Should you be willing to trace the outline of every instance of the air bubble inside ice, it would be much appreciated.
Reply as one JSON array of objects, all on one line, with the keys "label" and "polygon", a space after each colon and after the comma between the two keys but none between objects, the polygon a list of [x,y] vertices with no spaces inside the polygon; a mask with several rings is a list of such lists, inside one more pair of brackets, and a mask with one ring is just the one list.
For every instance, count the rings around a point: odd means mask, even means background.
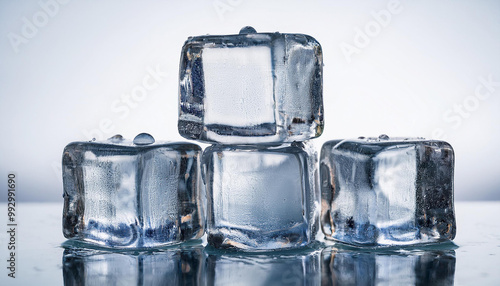
[{"label": "air bubble inside ice", "polygon": [[146,133],[140,133],[134,138],[133,143],[136,145],[147,145],[152,144],[156,141],[155,140],[150,134]]},{"label": "air bubble inside ice", "polygon": [[253,27],[249,26],[247,26],[243,27],[240,31],[239,34],[250,34],[257,33],[255,29]]}]

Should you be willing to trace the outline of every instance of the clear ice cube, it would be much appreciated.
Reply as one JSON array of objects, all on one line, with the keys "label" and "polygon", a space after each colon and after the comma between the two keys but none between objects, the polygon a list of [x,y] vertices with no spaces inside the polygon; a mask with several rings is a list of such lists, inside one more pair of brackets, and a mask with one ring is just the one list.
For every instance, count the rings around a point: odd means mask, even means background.
[{"label": "clear ice cube", "polygon": [[429,249],[418,251],[363,251],[345,250],[333,248],[324,248],[322,255],[322,285],[454,285],[455,266],[456,262],[455,251],[451,249]]},{"label": "clear ice cube", "polygon": [[354,140],[337,140],[326,142],[323,146],[320,158],[321,190],[322,202],[321,222],[323,231],[327,238],[350,244],[376,247],[415,244],[422,244],[452,240],[455,236],[456,228],[453,200],[454,151],[447,142],[433,140],[400,138],[390,139],[385,135],[378,138],[365,138]]},{"label": "clear ice cube", "polygon": [[104,142],[75,142],[65,146],[63,158],[64,210],[63,215],[63,233],[66,238],[85,241],[107,247],[124,248],[155,247],[184,241],[194,238],[199,238],[204,233],[204,211],[200,170],[201,148],[195,144],[185,143],[155,143],[150,135],[139,134],[133,142],[115,136]]},{"label": "clear ice cube", "polygon": [[208,244],[218,248],[236,248],[250,250],[267,250],[298,247],[306,245],[313,241],[319,226],[317,218],[319,214],[319,195],[317,167],[316,168],[317,156],[311,145],[300,143],[293,143],[273,147],[265,146],[235,146],[213,145],[204,151],[203,163],[207,193],[207,222]]},{"label": "clear ice cube", "polygon": [[206,275],[207,285],[277,285],[321,285],[321,275],[320,262],[321,252],[317,250],[300,251],[269,253],[265,255],[261,254],[243,254],[236,252],[223,253],[217,252],[208,254],[206,265],[207,271]]},{"label": "clear ice cube", "polygon": [[185,138],[211,142],[230,144],[276,143],[302,141],[320,136],[323,129],[322,72],[322,53],[320,44],[310,36],[300,34],[256,33],[251,29],[244,29],[237,35],[190,37],[183,46],[180,65],[179,112],[178,132]]},{"label": "clear ice cube", "polygon": [[63,257],[63,273],[64,285],[164,285],[168,282],[171,285],[199,285],[202,279],[204,258],[203,253],[203,248],[201,245],[197,247],[166,249],[161,251],[132,253],[128,252],[109,252],[101,250],[82,248],[68,248],[64,250]]}]

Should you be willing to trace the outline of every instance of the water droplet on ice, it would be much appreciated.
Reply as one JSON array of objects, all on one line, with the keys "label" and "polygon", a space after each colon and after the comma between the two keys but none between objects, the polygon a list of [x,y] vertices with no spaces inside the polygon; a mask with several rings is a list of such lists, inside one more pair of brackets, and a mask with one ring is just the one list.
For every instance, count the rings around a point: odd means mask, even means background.
[{"label": "water droplet on ice", "polygon": [[365,139],[365,137],[363,136],[359,136],[358,139]]},{"label": "water droplet on ice", "polygon": [[117,134],[113,136],[108,139],[110,141],[114,143],[118,143],[124,140],[123,136],[119,134]]},{"label": "water droplet on ice", "polygon": [[389,136],[385,134],[381,134],[378,138],[378,139],[383,140],[389,140]]},{"label": "water droplet on ice", "polygon": [[133,143],[136,145],[147,145],[151,144],[155,142],[155,139],[150,134],[146,133],[142,133],[140,134],[139,134],[134,138]]},{"label": "water droplet on ice", "polygon": [[255,29],[253,27],[249,26],[247,26],[243,27],[240,31],[239,34],[250,34],[257,33]]}]

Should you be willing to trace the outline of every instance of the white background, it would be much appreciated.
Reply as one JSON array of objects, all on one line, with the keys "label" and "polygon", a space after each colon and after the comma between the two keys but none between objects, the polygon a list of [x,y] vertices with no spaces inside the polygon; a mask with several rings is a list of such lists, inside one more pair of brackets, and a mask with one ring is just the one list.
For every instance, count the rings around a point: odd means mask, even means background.
[{"label": "white background", "polygon": [[62,201],[61,158],[63,147],[71,141],[89,140],[93,137],[104,139],[118,133],[130,138],[141,132],[151,133],[157,139],[182,140],[177,131],[177,113],[178,69],[181,47],[188,36],[237,33],[242,26],[250,25],[262,32],[304,33],[313,36],[322,44],[324,56],[325,133],[315,141],[318,148],[327,140],[362,136],[377,136],[383,132],[391,136],[419,136],[446,140],[454,146],[456,155],[455,192],[457,200],[500,200],[500,155],[498,151],[500,108],[500,1],[251,1],[247,0],[167,1],[15,1],[4,1],[0,3],[0,175],[6,179],[8,171],[16,171],[18,178],[18,199],[26,201]]}]

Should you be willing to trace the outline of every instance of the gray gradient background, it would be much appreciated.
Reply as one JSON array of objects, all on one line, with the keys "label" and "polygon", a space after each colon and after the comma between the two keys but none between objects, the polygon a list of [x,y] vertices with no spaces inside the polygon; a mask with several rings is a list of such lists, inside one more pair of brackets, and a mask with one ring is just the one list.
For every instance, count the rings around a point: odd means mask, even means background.
[{"label": "gray gradient background", "polygon": [[[313,36],[322,44],[324,56],[325,133],[315,142],[318,149],[326,140],[362,136],[376,136],[383,133],[393,136],[420,136],[430,138],[444,138],[454,146],[456,157],[455,192],[457,200],[500,200],[500,154],[498,150],[500,113],[500,1],[400,1],[401,7],[386,26],[377,31],[373,14],[387,8],[389,1],[251,1],[247,0],[187,1],[68,1],[51,10],[51,16],[40,5],[52,1],[0,1],[0,174],[5,178],[0,189],[5,194],[7,172],[16,171],[18,178],[18,199],[25,201],[61,201],[62,188],[60,164],[63,147],[71,141],[89,140],[93,137],[106,138],[118,133],[130,138],[141,132],[151,133],[156,139],[182,140],[177,131],[177,78],[181,46],[189,35],[237,33],[242,26],[251,25],[261,32],[305,33]],[[362,46],[348,59],[342,51],[341,45],[355,45],[354,38],[367,27],[373,29],[368,44]],[[127,95],[140,90],[144,79],[155,86],[136,100],[126,103]],[[36,32],[27,33],[24,17],[32,24],[34,16],[39,26]],[[156,83],[147,77],[157,67],[163,72]],[[16,46],[11,43],[13,35],[23,36],[23,28],[26,36],[23,43]],[[488,90],[481,86],[481,77],[498,83]],[[489,98],[477,99],[476,93],[478,89],[484,94],[489,91]],[[453,108],[465,104],[469,108],[460,114]],[[0,195],[0,200],[6,200],[6,195]]]}]

